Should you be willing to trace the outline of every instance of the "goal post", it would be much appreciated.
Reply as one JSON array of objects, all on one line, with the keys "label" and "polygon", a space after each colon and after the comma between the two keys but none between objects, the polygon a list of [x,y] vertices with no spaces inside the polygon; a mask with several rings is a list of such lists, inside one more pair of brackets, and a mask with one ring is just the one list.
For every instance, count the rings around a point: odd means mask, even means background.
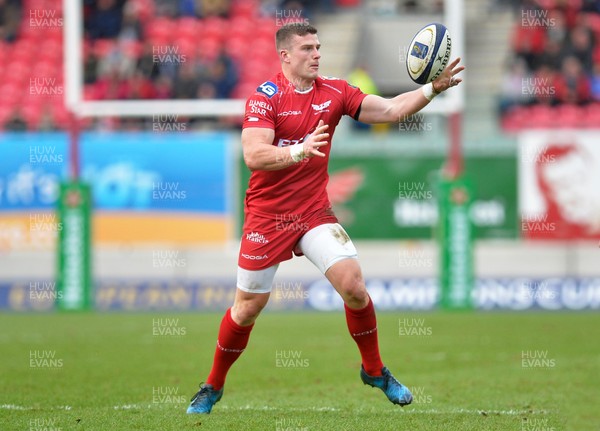
[{"label": "goal post", "polygon": [[[439,246],[439,263],[438,268],[441,308],[449,310],[464,310],[472,308],[472,294],[474,287],[474,250],[473,226],[470,217],[470,210],[474,197],[473,185],[464,169],[463,142],[463,130],[465,94],[465,82],[444,94],[449,97],[436,107],[446,116],[448,131],[448,151],[445,164],[440,171],[438,179],[438,219],[435,236]],[[463,65],[465,61],[465,43],[464,0],[445,0],[444,4],[446,23],[452,38],[452,58],[460,57]],[[466,80],[467,70],[461,72],[461,79]],[[437,105],[433,103],[426,108]]]}]

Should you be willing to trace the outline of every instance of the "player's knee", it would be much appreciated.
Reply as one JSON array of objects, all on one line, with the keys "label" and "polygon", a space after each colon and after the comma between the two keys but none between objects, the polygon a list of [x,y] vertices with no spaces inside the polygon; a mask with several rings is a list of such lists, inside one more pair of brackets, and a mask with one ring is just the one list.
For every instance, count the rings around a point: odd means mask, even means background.
[{"label": "player's knee", "polygon": [[253,324],[257,318],[264,307],[266,305],[259,301],[247,300],[234,304],[231,311],[233,320],[238,324],[242,326],[247,326]]},{"label": "player's knee", "polygon": [[360,272],[351,271],[343,276],[340,290],[344,300],[349,307],[354,308],[364,308],[368,303],[368,295],[363,278]]}]

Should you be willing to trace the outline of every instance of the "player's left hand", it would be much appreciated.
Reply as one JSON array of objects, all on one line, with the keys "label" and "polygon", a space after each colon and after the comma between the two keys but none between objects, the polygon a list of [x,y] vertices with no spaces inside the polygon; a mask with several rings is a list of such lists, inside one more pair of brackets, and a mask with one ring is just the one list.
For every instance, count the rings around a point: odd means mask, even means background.
[{"label": "player's left hand", "polygon": [[466,68],[463,66],[457,66],[462,58],[458,57],[449,64],[442,72],[432,83],[434,92],[440,93],[446,90],[451,87],[458,85],[463,79],[454,77],[463,70]]}]

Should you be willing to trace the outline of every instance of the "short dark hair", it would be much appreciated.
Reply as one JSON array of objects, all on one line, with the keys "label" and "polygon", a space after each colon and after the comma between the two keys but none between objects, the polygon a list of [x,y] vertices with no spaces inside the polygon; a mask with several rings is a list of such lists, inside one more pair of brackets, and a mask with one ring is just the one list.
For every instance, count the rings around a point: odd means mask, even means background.
[{"label": "short dark hair", "polygon": [[277,51],[283,46],[288,44],[291,40],[294,35],[303,36],[310,34],[317,34],[317,30],[314,26],[300,22],[295,23],[290,23],[285,25],[278,29],[276,33],[276,45]]}]

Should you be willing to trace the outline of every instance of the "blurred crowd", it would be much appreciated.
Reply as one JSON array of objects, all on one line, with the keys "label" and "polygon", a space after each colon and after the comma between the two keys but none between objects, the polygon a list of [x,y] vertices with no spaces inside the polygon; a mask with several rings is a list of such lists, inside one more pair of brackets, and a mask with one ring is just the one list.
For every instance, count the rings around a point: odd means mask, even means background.
[{"label": "blurred crowd", "polygon": [[19,24],[20,23],[22,10],[21,0],[0,0],[0,39],[9,42],[14,42],[17,36]]},{"label": "blurred crowd", "polygon": [[[84,21],[83,66],[85,100],[109,100],[212,99],[245,98],[263,80],[277,71],[278,63],[274,47],[274,33],[277,27],[291,21],[311,21],[316,12],[330,13],[339,5],[357,6],[360,0],[82,0]],[[69,115],[62,101],[62,51],[62,0],[0,0],[0,52],[16,52],[20,54],[17,60],[13,55],[5,71],[12,66],[30,69],[19,78],[12,79],[10,83],[0,81],[0,98],[9,93],[11,101],[0,108],[0,130],[54,130],[68,127]],[[148,124],[148,119],[129,119],[106,118],[85,121],[84,128],[134,128]],[[217,121],[238,128],[239,120],[214,118],[208,121],[209,125]],[[54,55],[39,50],[45,42],[59,44],[50,48]],[[38,68],[43,58],[50,67],[42,70]],[[54,91],[53,97],[42,96]],[[26,75],[40,79],[25,79]],[[30,22],[33,11],[35,22]]]},{"label": "blurred crowd", "polygon": [[[221,99],[235,97],[234,91],[240,80],[240,64],[228,51],[225,44],[213,50],[209,39],[205,50],[202,46],[204,41],[191,39],[189,44],[183,37],[178,44],[162,43],[151,33],[159,30],[148,28],[149,12],[153,22],[161,22],[160,18],[166,18],[165,22],[188,22],[180,18],[208,20],[212,18],[230,19],[232,0],[153,0],[153,10],[142,8],[143,2],[132,0],[85,0],[85,35],[90,49],[86,50],[84,71],[87,99]],[[264,0],[260,2],[246,2],[255,5],[254,14],[271,18],[280,10],[298,10],[302,17],[310,19],[318,1],[314,0],[274,1]],[[95,41],[114,41],[99,49]],[[182,28],[171,28],[175,32],[184,32]]]},{"label": "blurred crowd", "polygon": [[[193,57],[166,43],[161,45],[147,38],[142,23],[147,12],[140,8],[140,3],[129,0],[85,0],[84,5],[86,48],[84,71],[84,78],[86,98],[99,100],[108,99],[152,99],[229,98],[238,81],[238,70],[236,62],[222,49],[215,56]],[[167,0],[154,0],[154,17],[170,17],[189,16],[198,18],[215,17],[227,18],[230,0],[206,0],[202,1],[188,0],[173,1]],[[96,44],[99,39],[106,43]]]},{"label": "blurred crowd", "polygon": [[[246,19],[249,24],[257,17],[272,18],[281,10],[296,11],[304,18],[311,18],[318,0],[271,1],[189,0],[85,0],[85,32],[86,48],[84,70],[85,98],[93,100],[154,99],[220,99],[248,97],[249,87],[255,88],[260,82],[242,80],[243,69],[250,54],[248,40],[243,41],[245,46],[239,46],[237,52],[231,46],[230,32],[240,31],[240,20]],[[216,121],[222,127],[239,126],[239,121],[218,118],[190,121],[196,126],[212,126]],[[120,127],[135,127],[135,123],[148,123],[148,118],[136,120],[120,120]],[[269,33],[269,54],[274,56],[274,35]],[[102,127],[111,127],[105,122]]]},{"label": "blurred crowd", "polygon": [[600,0],[524,0],[516,9],[516,21],[511,40],[512,54],[508,62],[502,85],[499,110],[503,114],[517,106],[543,105],[553,107],[564,105],[583,107],[600,100],[600,5]]}]

